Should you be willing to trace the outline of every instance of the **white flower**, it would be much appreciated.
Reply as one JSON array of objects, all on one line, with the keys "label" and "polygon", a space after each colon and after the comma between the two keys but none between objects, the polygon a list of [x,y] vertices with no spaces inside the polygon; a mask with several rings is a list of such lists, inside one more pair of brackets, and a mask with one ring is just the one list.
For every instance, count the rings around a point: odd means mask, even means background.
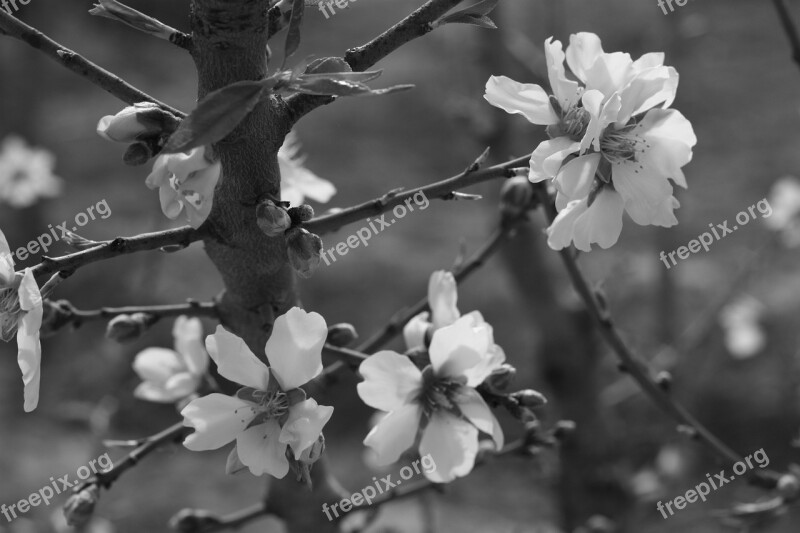
[{"label": "white flower", "polygon": [[491,328],[487,324],[477,322],[474,315],[467,315],[434,332],[429,350],[431,364],[421,372],[408,357],[391,351],[381,351],[367,358],[359,367],[364,381],[357,386],[359,395],[367,405],[388,413],[367,435],[363,443],[374,450],[379,464],[395,463],[406,449],[416,445],[418,430],[422,427],[418,450],[421,457],[430,454],[437,468],[424,474],[433,482],[447,482],[466,475],[472,470],[479,445],[479,432],[492,436],[496,449],[503,448],[504,436],[499,423],[476,389],[504,360],[502,353],[495,350]]},{"label": "white flower", "polygon": [[730,354],[737,359],[745,359],[753,357],[763,350],[766,344],[767,338],[760,322],[764,311],[764,306],[758,301],[751,297],[743,297],[724,307],[719,316],[719,322],[724,332],[724,342]]},{"label": "white flower", "polygon": [[[666,108],[674,101],[679,76],[674,68],[663,65],[664,55],[660,53],[647,54],[634,61],[625,53],[605,53],[597,36],[588,32],[572,35],[565,54],[560,41],[545,41],[549,80],[555,94],[551,97],[538,85],[518,83],[505,77],[493,77],[487,82],[485,99],[509,113],[521,114],[534,124],[546,125],[550,140],[542,142],[532,153],[529,178],[533,183],[552,179],[557,192],[556,206],[560,213],[548,231],[550,247],[561,249],[573,242],[578,249],[589,251],[593,242],[606,249],[616,242],[620,234],[622,212],[626,211],[637,224],[669,227],[678,223],[672,211],[678,207],[670,180],[683,187],[687,185],[681,168],[692,160],[692,149],[697,141],[690,123],[677,111]],[[579,82],[566,78],[564,59]]]},{"label": "white flower", "polygon": [[134,360],[133,368],[143,381],[134,392],[135,396],[144,400],[163,403],[174,403],[196,392],[208,367],[208,355],[205,350],[202,337],[202,324],[199,319],[182,316],[175,321],[173,335],[175,342],[175,350],[160,348],[149,348],[139,353]]},{"label": "white flower", "polygon": [[30,268],[26,269],[22,275],[14,273],[14,265],[9,246],[4,234],[0,230],[0,338],[8,343],[16,333],[18,349],[18,364],[20,368],[24,385],[24,411],[31,412],[38,406],[41,371],[41,348],[39,332],[42,324],[43,310],[42,296]]},{"label": "white flower", "polygon": [[185,209],[187,219],[192,227],[197,228],[206,220],[212,209],[214,191],[221,174],[221,163],[207,160],[205,147],[197,147],[186,153],[170,154],[162,154],[156,160],[151,173],[146,180],[147,186],[151,189],[159,188],[159,192],[162,210],[169,219],[176,219]]},{"label": "white flower", "polygon": [[293,206],[298,206],[303,204],[306,197],[321,203],[327,203],[336,192],[335,186],[329,182],[317,176],[303,165],[304,160],[299,154],[301,147],[297,137],[292,131],[286,138],[278,153],[278,158],[281,176],[281,200],[288,202]]},{"label": "white flower", "polygon": [[769,229],[780,233],[785,244],[790,247],[800,245],[800,180],[793,176],[785,176],[776,182],[771,188],[768,205],[773,209],[771,215],[764,217],[764,222]]},{"label": "white flower", "polygon": [[327,325],[321,315],[294,308],[276,319],[266,350],[269,368],[252,353],[243,340],[219,326],[215,334],[206,338],[206,347],[222,376],[243,386],[235,397],[216,393],[194,400],[182,410],[185,425],[196,429],[183,443],[189,450],[199,451],[217,449],[236,439],[236,446],[231,455],[256,475],[268,474],[282,479],[290,469],[286,455],[287,445],[293,451],[295,460],[300,460],[307,449],[317,443],[323,428],[332,415],[333,407],[318,405],[315,400],[306,398],[300,387],[322,372],[321,352],[327,336]]},{"label": "white flower", "polygon": [[[429,279],[428,292],[428,300],[431,311],[418,314],[407,323],[403,331],[407,349],[424,348],[433,332],[441,328],[452,324],[462,316],[457,306],[457,286],[454,276],[449,271],[434,271]],[[485,324],[482,315],[477,311],[470,313],[478,324]],[[500,350],[499,346],[495,349]]]},{"label": "white flower", "polygon": [[62,189],[62,180],[53,174],[55,159],[52,153],[45,150],[28,147],[24,140],[16,136],[8,136],[0,147],[0,200],[16,208],[28,207],[34,204],[41,198],[51,198],[59,195]]}]

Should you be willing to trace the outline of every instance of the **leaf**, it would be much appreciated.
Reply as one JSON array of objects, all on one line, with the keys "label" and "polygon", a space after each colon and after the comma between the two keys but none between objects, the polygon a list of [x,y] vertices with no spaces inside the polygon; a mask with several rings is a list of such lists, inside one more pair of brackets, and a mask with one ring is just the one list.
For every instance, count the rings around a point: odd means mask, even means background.
[{"label": "leaf", "polygon": [[270,87],[263,82],[251,81],[240,81],[209,93],[188,116],[181,123],[175,132],[171,135],[163,149],[163,153],[173,153],[184,152],[196,147],[210,144],[220,141],[236,128],[257,105],[264,90]]},{"label": "leaf", "polygon": [[341,79],[334,73],[333,77],[327,77],[331,75],[302,75],[288,84],[289,89],[302,93],[314,95],[341,96],[380,95],[413,88],[413,85],[400,85],[383,89],[372,89],[362,82],[345,79]]},{"label": "leaf", "polygon": [[348,63],[341,57],[326,57],[317,59],[308,64],[306,71],[306,73],[323,73],[346,72],[352,72],[352,69]]},{"label": "leaf", "polygon": [[449,23],[461,23],[474,25],[485,28],[492,29],[497,29],[496,25],[487,15],[497,7],[499,0],[483,0],[463,10],[457,11],[438,20],[436,24],[441,25]]},{"label": "leaf", "polygon": [[288,58],[292,56],[297,50],[301,41],[301,33],[300,31],[303,19],[305,4],[304,0],[293,0],[291,16],[289,27],[285,43],[284,58],[283,65],[285,65]]}]

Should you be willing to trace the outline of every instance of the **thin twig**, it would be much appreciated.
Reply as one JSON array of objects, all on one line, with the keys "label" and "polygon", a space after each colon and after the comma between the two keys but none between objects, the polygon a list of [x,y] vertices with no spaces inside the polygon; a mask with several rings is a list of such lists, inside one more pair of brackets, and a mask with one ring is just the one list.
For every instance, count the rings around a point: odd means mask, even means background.
[{"label": "thin twig", "polygon": [[35,276],[45,276],[60,272],[63,277],[68,277],[77,269],[88,264],[122,255],[148,250],[153,250],[168,246],[180,246],[185,247],[202,238],[202,233],[188,225],[179,228],[144,234],[133,237],[120,237],[91,248],[56,258],[44,257],[41,263],[32,269]]},{"label": "thin twig", "polygon": [[475,170],[471,167],[461,174],[432,184],[401,192],[392,191],[378,198],[342,210],[334,213],[317,217],[303,224],[307,230],[318,235],[337,230],[343,226],[363,219],[367,217],[379,215],[411,199],[417,194],[421,192],[429,199],[442,199],[448,197],[453,191],[495,179],[504,178],[509,178],[514,176],[513,168],[527,166],[531,156],[525,156],[494,166],[483,169]]},{"label": "thin twig", "polygon": [[52,303],[59,308],[60,318],[64,321],[62,325],[70,324],[77,327],[88,321],[97,320],[104,320],[122,315],[130,315],[138,313],[145,313],[157,318],[177,317],[182,315],[198,317],[207,317],[218,318],[218,308],[216,302],[199,302],[192,300],[182,304],[144,306],[108,307],[91,310],[80,310],[73,307],[71,303],[65,300],[61,300]]},{"label": "thin twig", "polygon": [[[464,0],[430,0],[421,7],[385,32],[363,45],[347,50],[344,58],[354,71],[364,71],[402,46],[414,39],[425,35],[433,29],[430,25]],[[298,94],[287,99],[294,123],[317,107],[331,103],[335,98],[327,96],[315,96]]]},{"label": "thin twig", "polygon": [[105,70],[73,51],[61,45],[34,28],[17,19],[0,8],[0,33],[13,37],[41,51],[50,58],[88,80],[122,101],[131,105],[138,102],[151,102],[180,118],[185,118],[185,114],[145,93],[129,84],[114,74]]},{"label": "thin twig", "polygon": [[[730,462],[738,462],[743,458],[712,433],[680,404],[659,386],[651,376],[644,362],[629,349],[623,340],[604,304],[600,303],[596,292],[591,288],[578,267],[573,250],[565,247],[559,252],[575,290],[585,303],[587,310],[596,321],[601,335],[620,361],[623,369],[638,383],[642,390],[652,401],[681,425],[691,427],[694,437],[702,441],[719,456]],[[772,470],[750,471],[751,479],[768,488],[774,488],[780,475]],[[552,223],[557,214],[545,184],[539,184],[537,190],[549,221]]]},{"label": "thin twig", "polygon": [[139,441],[139,445],[125,457],[108,471],[98,473],[95,478],[91,479],[87,484],[93,484],[101,487],[108,490],[114,482],[124,473],[134,467],[144,458],[160,448],[167,445],[179,443],[186,435],[189,431],[189,428],[184,426],[182,421],[175,424],[156,434]]},{"label": "thin twig", "polygon": [[339,362],[344,363],[355,369],[369,356],[357,350],[340,347],[337,347],[330,344],[325,344],[323,350],[324,353],[337,358]]},{"label": "thin twig", "polygon": [[773,0],[773,3],[776,9],[783,28],[788,38],[790,43],[793,61],[800,67],[800,37],[797,28],[787,7],[784,0]]}]

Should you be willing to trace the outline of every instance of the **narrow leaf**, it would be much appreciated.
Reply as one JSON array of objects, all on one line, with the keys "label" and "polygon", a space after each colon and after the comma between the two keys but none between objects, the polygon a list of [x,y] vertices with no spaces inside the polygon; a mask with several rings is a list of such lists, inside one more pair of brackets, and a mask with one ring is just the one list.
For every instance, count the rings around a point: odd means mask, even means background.
[{"label": "narrow leaf", "polygon": [[284,58],[283,65],[285,66],[287,59],[297,51],[301,40],[301,28],[305,6],[304,0],[293,0],[291,17],[286,39],[285,44]]},{"label": "narrow leaf", "polygon": [[478,15],[467,13],[459,13],[447,16],[439,20],[439,24],[442,25],[450,23],[455,23],[468,24],[477,26],[488,29],[497,29],[496,24],[488,17],[484,15]]},{"label": "narrow leaf", "polygon": [[175,132],[169,138],[163,150],[164,153],[173,153],[184,152],[196,147],[206,145],[220,141],[236,128],[255,107],[259,102],[262,92],[266,88],[264,82],[248,81],[240,81],[227,86],[208,94],[179,126]]}]

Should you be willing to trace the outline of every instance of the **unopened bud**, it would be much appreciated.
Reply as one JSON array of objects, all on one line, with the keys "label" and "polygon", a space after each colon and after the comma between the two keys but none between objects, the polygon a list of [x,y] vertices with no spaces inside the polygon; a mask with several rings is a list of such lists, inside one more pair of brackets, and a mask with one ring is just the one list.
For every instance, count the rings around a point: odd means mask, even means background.
[{"label": "unopened bud", "polygon": [[299,206],[293,207],[288,210],[290,216],[292,220],[293,224],[297,225],[303,222],[311,220],[314,216],[314,211],[312,207],[308,204],[304,204]]},{"label": "unopened bud", "polygon": [[72,322],[73,312],[74,310],[69,302],[65,300],[55,302],[45,299],[43,302],[43,315],[42,324],[40,328],[40,334],[43,339],[54,334],[66,325]]},{"label": "unopened bud", "polygon": [[130,145],[123,156],[123,162],[129,166],[140,166],[146,164],[154,155],[153,151],[147,143],[137,142]]},{"label": "unopened bud", "polygon": [[97,133],[106,140],[124,143],[131,143],[138,140],[140,135],[149,136],[158,135],[161,130],[160,125],[148,120],[145,124],[139,118],[140,114],[152,111],[164,113],[155,103],[143,102],[125,108],[116,114],[102,117],[97,126]]},{"label": "unopened bud", "polygon": [[135,313],[131,315],[120,315],[111,320],[108,324],[106,332],[106,337],[121,343],[131,342],[137,339],[151,326],[159,319],[154,315],[147,313]]},{"label": "unopened bud", "polygon": [[656,382],[661,389],[666,392],[670,390],[672,382],[672,375],[667,371],[660,371],[656,378]]},{"label": "unopened bud", "polygon": [[562,440],[571,434],[574,433],[577,428],[577,426],[575,422],[571,420],[561,420],[557,422],[556,426],[553,431],[553,436],[557,439]]},{"label": "unopened bud", "polygon": [[785,500],[792,501],[797,498],[797,497],[800,492],[800,481],[797,476],[790,474],[784,474],[778,479],[777,488],[781,495]]},{"label": "unopened bud", "polygon": [[320,434],[317,440],[302,452],[299,459],[300,462],[307,465],[312,465],[318,461],[322,456],[326,447],[325,440],[323,434]]},{"label": "unopened bud", "polygon": [[617,526],[613,521],[606,517],[601,515],[594,515],[586,522],[587,533],[612,533],[617,530]]},{"label": "unopened bud", "polygon": [[327,341],[328,343],[338,347],[344,347],[349,345],[357,339],[359,338],[356,329],[352,324],[344,323],[340,323],[329,327],[328,332]]},{"label": "unopened bud", "polygon": [[99,499],[99,488],[95,485],[90,485],[69,497],[63,509],[66,521],[69,526],[77,528],[85,526],[92,518],[96,504]]},{"label": "unopened bud", "polygon": [[493,371],[486,381],[487,385],[492,389],[498,391],[503,391],[507,389],[515,378],[517,370],[509,364],[504,364]]},{"label": "unopened bud", "polygon": [[501,198],[500,206],[503,213],[510,216],[518,216],[533,207],[534,191],[531,182],[525,177],[516,176],[506,180],[501,190],[500,196]]},{"label": "unopened bud", "polygon": [[310,277],[319,265],[321,257],[322,245],[322,240],[318,235],[311,233],[304,229],[295,227],[286,232],[287,242],[287,251],[290,264],[297,274],[305,278]]},{"label": "unopened bud", "polygon": [[97,246],[101,244],[100,242],[88,239],[68,230],[66,230],[60,239],[73,249],[79,250],[83,250]]},{"label": "unopened bud", "polygon": [[207,528],[220,525],[222,522],[219,516],[206,510],[188,509],[183,509],[170,519],[170,527],[175,531],[182,533],[194,533],[203,531]]},{"label": "unopened bud", "polygon": [[514,392],[511,396],[517,400],[521,406],[536,408],[534,407],[540,407],[546,404],[547,402],[546,398],[540,393],[530,389]]},{"label": "unopened bud", "polygon": [[276,237],[280,236],[290,228],[292,224],[292,220],[284,207],[277,206],[272,200],[265,200],[258,205],[256,211],[257,219],[257,223],[262,232],[269,237]]}]

